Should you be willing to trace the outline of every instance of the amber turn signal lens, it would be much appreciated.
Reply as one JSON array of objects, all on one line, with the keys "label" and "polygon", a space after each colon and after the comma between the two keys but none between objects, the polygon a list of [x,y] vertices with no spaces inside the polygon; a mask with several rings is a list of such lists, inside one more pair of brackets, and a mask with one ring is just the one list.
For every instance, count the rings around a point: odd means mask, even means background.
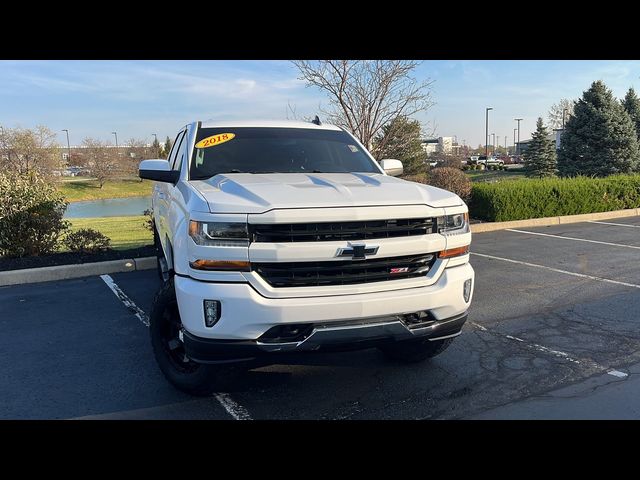
[{"label": "amber turn signal lens", "polygon": [[199,259],[189,263],[191,268],[201,270],[213,270],[236,271],[250,271],[250,262],[241,261],[208,260]]},{"label": "amber turn signal lens", "polygon": [[467,245],[468,246],[459,247],[451,249],[441,251],[438,253],[438,257],[441,258],[448,258],[465,255],[469,253],[469,246]]},{"label": "amber turn signal lens", "polygon": [[189,224],[189,234],[192,238],[193,237],[197,236],[198,232],[198,222],[191,220]]}]

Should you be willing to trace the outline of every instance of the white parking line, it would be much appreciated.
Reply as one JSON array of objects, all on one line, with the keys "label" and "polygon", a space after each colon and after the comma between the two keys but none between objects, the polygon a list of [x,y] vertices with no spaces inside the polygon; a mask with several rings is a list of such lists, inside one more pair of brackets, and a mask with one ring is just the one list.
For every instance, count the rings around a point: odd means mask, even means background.
[{"label": "white parking line", "polygon": [[232,417],[236,420],[252,420],[252,418],[247,410],[242,406],[236,402],[226,393],[217,393],[213,395],[218,401]]},{"label": "white parking line", "polygon": [[610,222],[596,221],[588,221],[588,223],[592,223],[599,224],[624,227],[636,228],[640,228],[640,225],[625,224],[619,223]]},{"label": "white parking line", "polygon": [[110,275],[100,275],[100,277],[106,284],[111,290],[134,315],[146,326],[149,327],[149,319],[145,312],[136,305],[118,286],[114,281]]},{"label": "white parking line", "polygon": [[539,232],[534,232],[521,230],[511,229],[504,229],[507,231],[524,234],[534,235],[541,236],[550,237],[560,239],[578,241],[599,244],[618,247],[634,249],[640,250],[640,246],[634,246],[630,245],[613,243],[594,240],[584,239],[551,234],[547,234]]},{"label": "white parking line", "polygon": [[522,261],[488,255],[475,252],[471,252],[472,255],[517,264],[533,267],[582,278],[628,287],[640,289],[640,285],[600,277],[568,271],[546,266]]},{"label": "white parking line", "polygon": [[[149,327],[149,318],[144,311],[137,306],[120,288],[109,275],[100,275],[100,277],[111,290],[134,315],[147,327]],[[247,410],[242,406],[236,402],[226,393],[216,393],[212,396],[218,401],[228,414],[236,420],[252,420],[252,418]]]},{"label": "white parking line", "polygon": [[608,368],[598,364],[592,360],[588,359],[578,359],[571,357],[568,353],[552,349],[539,344],[527,341],[521,338],[487,329],[487,328],[475,322],[468,322],[472,325],[482,331],[511,340],[516,341],[531,349],[550,354],[557,357],[578,365],[583,364],[587,365],[598,370],[606,370],[607,374],[620,378],[626,378],[629,374],[617,370]]}]

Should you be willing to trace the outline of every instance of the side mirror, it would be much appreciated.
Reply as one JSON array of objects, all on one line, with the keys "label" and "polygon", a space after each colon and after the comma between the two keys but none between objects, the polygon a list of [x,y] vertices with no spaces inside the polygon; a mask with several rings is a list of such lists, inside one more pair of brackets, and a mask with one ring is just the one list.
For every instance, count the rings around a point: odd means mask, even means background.
[{"label": "side mirror", "polygon": [[178,180],[180,173],[178,170],[170,170],[170,166],[168,160],[158,159],[151,159],[140,162],[139,169],[139,177],[145,179],[161,182],[176,184]]},{"label": "side mirror", "polygon": [[403,174],[403,166],[401,161],[393,159],[384,159],[380,161],[380,165],[387,175],[394,176],[398,176]]}]

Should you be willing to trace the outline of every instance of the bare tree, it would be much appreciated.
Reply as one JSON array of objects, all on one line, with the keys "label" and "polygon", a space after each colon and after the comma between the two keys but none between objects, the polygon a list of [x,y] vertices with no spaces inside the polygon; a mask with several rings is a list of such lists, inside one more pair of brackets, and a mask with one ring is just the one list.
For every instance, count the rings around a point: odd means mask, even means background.
[{"label": "bare tree", "polygon": [[565,122],[573,115],[573,111],[577,100],[567,99],[566,98],[561,100],[556,104],[552,105],[548,113],[548,127],[552,129],[561,129],[563,122],[563,113],[564,115]]},{"label": "bare tree", "polygon": [[109,148],[109,144],[93,138],[85,138],[82,143],[83,147],[82,154],[81,165],[89,170],[91,175],[96,178],[99,183],[101,189],[106,181],[114,176],[117,171],[117,153],[114,148]]},{"label": "bare tree", "polygon": [[1,170],[16,172],[21,175],[26,175],[34,171],[42,175],[48,176],[61,167],[62,159],[55,133],[43,126],[37,126],[34,130],[21,128],[7,129],[3,127],[0,133],[0,166]]},{"label": "bare tree", "polygon": [[147,159],[156,158],[153,146],[147,146],[146,142],[140,139],[130,138],[125,144],[123,148],[124,152],[123,156],[119,158],[119,169],[123,174],[138,177],[138,169],[140,161]]},{"label": "bare tree", "polygon": [[330,110],[321,112],[327,116],[330,122],[345,128],[352,133],[376,156],[376,151],[383,149],[388,140],[394,135],[393,129],[388,130],[386,137],[374,142],[383,127],[399,116],[408,117],[432,107],[431,92],[432,81],[427,80],[420,82],[410,75],[420,62],[404,60],[323,60],[321,61],[293,61],[300,73],[300,79],[306,81],[307,85],[319,88],[329,95]]}]

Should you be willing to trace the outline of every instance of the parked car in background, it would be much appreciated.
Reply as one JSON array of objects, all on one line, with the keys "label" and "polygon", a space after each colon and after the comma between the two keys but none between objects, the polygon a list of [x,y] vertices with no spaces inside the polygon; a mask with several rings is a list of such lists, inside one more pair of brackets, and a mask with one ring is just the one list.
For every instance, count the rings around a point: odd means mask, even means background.
[{"label": "parked car in background", "polygon": [[495,156],[490,156],[488,157],[484,157],[484,160],[480,160],[478,161],[482,163],[486,166],[499,165],[504,165],[504,161],[502,159],[494,157]]}]

